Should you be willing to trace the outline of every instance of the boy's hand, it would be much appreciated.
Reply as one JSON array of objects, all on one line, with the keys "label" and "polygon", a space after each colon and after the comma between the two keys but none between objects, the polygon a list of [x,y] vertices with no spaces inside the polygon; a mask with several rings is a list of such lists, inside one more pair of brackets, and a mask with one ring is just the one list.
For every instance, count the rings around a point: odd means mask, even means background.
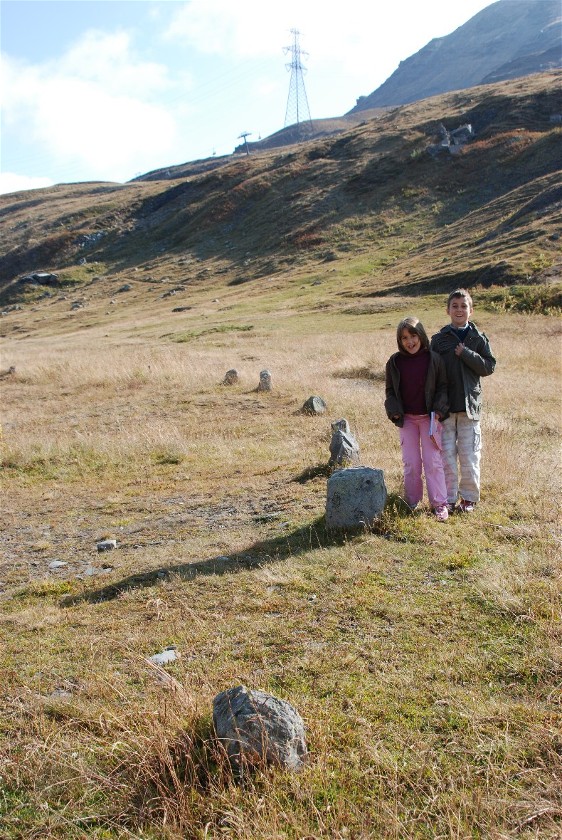
[{"label": "boy's hand", "polygon": [[459,343],[455,348],[455,352],[456,356],[460,356],[465,348],[465,346],[463,343]]}]

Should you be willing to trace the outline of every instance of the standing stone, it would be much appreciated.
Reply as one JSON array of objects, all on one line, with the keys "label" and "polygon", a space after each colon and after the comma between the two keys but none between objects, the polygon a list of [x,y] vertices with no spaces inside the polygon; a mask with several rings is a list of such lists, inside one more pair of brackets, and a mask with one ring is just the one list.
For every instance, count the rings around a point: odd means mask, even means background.
[{"label": "standing stone", "polygon": [[270,371],[266,369],[260,372],[260,377],[258,386],[257,391],[271,391],[272,385],[271,379],[271,375]]},{"label": "standing stone", "polygon": [[326,525],[329,529],[345,528],[370,527],[381,514],[386,503],[387,493],[382,470],[361,466],[336,470],[328,479],[326,513]]},{"label": "standing stone", "polygon": [[351,434],[348,422],[345,418],[336,421],[331,424],[332,432],[332,437],[330,445],[330,455],[329,466],[345,466],[353,463],[357,463],[359,459],[359,446],[354,436]]},{"label": "standing stone", "polygon": [[226,372],[223,382],[224,385],[232,385],[238,383],[239,378],[237,369],[231,369]]},{"label": "standing stone", "polygon": [[236,772],[242,773],[244,768],[263,763],[279,766],[292,770],[300,770],[307,753],[303,720],[290,703],[258,690],[248,690],[243,684],[219,693],[213,701],[213,723],[217,737],[226,749],[231,765]]},{"label": "standing stone", "polygon": [[325,413],[327,406],[324,400],[318,396],[310,396],[303,405],[301,411],[306,414],[315,415],[320,415]]},{"label": "standing stone", "polygon": [[350,427],[348,422],[346,418],[342,418],[331,423],[332,432],[341,431],[346,434],[350,434]]}]

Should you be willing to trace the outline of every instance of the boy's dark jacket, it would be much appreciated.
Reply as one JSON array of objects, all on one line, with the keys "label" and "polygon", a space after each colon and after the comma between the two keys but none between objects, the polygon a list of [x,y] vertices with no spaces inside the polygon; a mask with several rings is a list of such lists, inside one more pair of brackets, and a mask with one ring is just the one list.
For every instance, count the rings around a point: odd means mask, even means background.
[{"label": "boy's dark jacket", "polygon": [[[437,353],[429,350],[430,360],[425,385],[425,397],[427,413],[435,411],[441,415],[441,419],[445,419],[449,413],[446,372],[443,360]],[[388,361],[386,365],[386,390],[385,409],[389,419],[399,427],[404,426],[404,410],[400,394],[400,374],[395,360],[401,355],[398,351]],[[393,415],[399,415],[398,419],[393,419]]]},{"label": "boy's dark jacket", "polygon": [[451,325],[447,325],[431,338],[430,348],[443,357],[451,395],[454,382],[460,393],[464,392],[465,408],[468,417],[474,420],[479,420],[481,415],[481,390],[480,377],[489,375],[494,372],[496,361],[492,353],[488,339],[485,334],[480,332],[473,322],[469,322],[469,330],[463,341],[464,349],[458,358],[454,351],[459,342],[459,338]]}]

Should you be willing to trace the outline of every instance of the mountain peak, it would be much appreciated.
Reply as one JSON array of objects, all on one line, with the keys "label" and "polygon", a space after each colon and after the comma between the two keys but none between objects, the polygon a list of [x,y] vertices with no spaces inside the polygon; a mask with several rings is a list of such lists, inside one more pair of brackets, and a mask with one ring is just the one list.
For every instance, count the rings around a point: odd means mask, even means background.
[{"label": "mountain peak", "polygon": [[371,109],[406,104],[435,95],[488,83],[506,80],[562,67],[561,30],[561,9],[559,0],[499,0],[478,13],[466,23],[447,36],[433,39],[418,52],[401,62],[398,68],[382,85],[369,95],[360,97],[349,114]]}]

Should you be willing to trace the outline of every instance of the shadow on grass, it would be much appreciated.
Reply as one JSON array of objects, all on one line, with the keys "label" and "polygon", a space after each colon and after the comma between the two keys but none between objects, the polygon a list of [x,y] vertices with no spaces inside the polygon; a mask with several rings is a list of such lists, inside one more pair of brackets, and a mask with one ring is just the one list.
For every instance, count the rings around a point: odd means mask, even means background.
[{"label": "shadow on grass", "polygon": [[506,261],[496,265],[482,265],[474,269],[460,270],[453,273],[436,273],[414,282],[394,284],[382,290],[370,290],[369,297],[383,297],[397,294],[413,297],[438,294],[448,295],[452,291],[461,287],[469,289],[477,285],[486,288],[493,286],[505,286],[513,283],[514,268]]},{"label": "shadow on grass", "polygon": [[[188,722],[183,718],[177,721],[179,731],[172,735],[163,720],[152,724],[150,732],[136,744],[131,744],[129,755],[122,763],[119,774],[123,789],[132,791],[132,796],[128,796],[122,806],[128,825],[141,830],[151,826],[156,832],[160,826],[171,825],[186,838],[209,836],[206,831],[216,822],[220,833],[211,836],[224,836],[224,832],[220,832],[221,808],[213,813],[209,808],[209,797],[222,797],[235,784],[245,791],[244,795],[259,796],[277,766],[254,750],[243,751],[231,761],[224,741],[217,737],[211,715],[202,715]],[[115,822],[121,824],[120,817]]]},{"label": "shadow on grass", "polygon": [[307,468],[291,480],[294,482],[304,484],[312,480],[319,478],[329,478],[334,469],[333,467],[328,464],[320,464]]},{"label": "shadow on grass", "polygon": [[352,532],[327,530],[324,517],[320,517],[312,523],[298,529],[291,533],[255,543],[246,550],[228,555],[221,555],[198,562],[180,564],[137,573],[99,589],[74,596],[68,596],[61,599],[60,605],[64,607],[76,605],[84,602],[95,603],[114,599],[124,592],[133,588],[148,587],[175,575],[183,580],[192,580],[199,576],[225,575],[256,568],[319,548],[344,544]]},{"label": "shadow on grass", "polygon": [[130,801],[132,819],[140,826],[142,820],[135,821],[135,816],[140,814],[156,823],[172,815],[175,826],[186,830],[198,817],[198,796],[207,796],[224,789],[232,782],[233,776],[225,750],[216,738],[212,720],[202,716],[187,725],[183,725],[181,731],[171,738],[166,731],[154,731],[147,750],[144,740],[138,749],[133,748],[134,761],[124,763],[125,776],[134,793]]}]

